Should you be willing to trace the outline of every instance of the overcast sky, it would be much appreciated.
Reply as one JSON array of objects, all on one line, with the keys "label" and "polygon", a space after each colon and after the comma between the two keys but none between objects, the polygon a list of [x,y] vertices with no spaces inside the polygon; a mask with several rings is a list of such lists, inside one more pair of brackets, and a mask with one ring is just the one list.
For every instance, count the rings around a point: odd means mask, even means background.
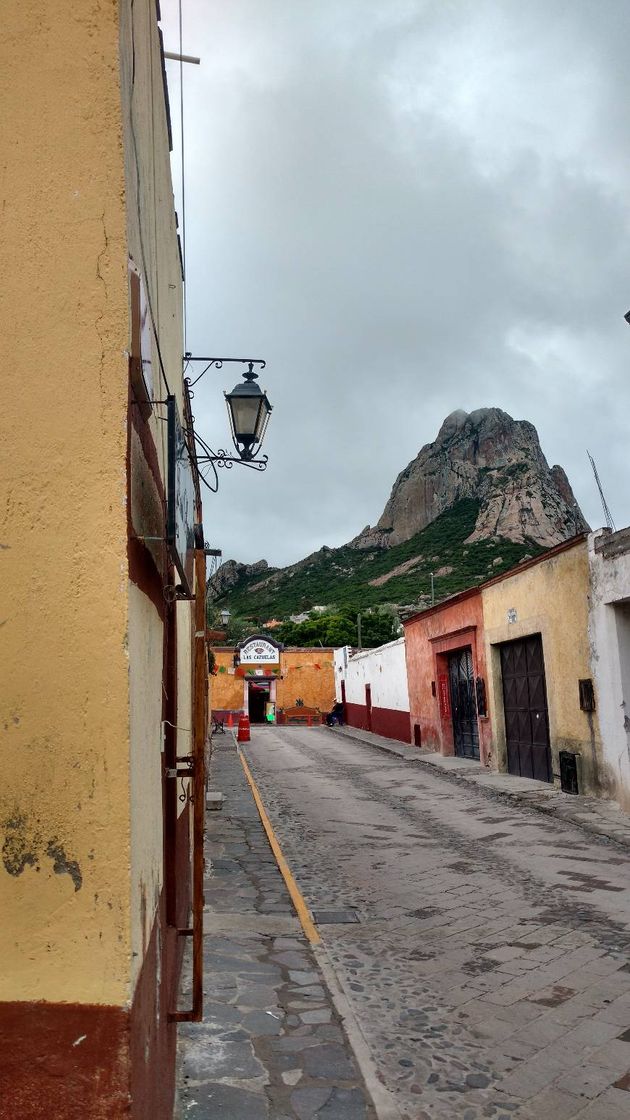
[{"label": "overcast sky", "polygon": [[[603,515],[585,449],[594,454],[616,526],[630,524],[628,475],[630,332],[622,317],[630,305],[630,4],[625,0],[286,0],[183,0],[183,52],[201,56],[201,67],[186,66],[184,76],[186,168],[188,349],[196,354],[265,357],[263,381],[274,407],[265,447],[271,462],[264,476],[239,467],[222,474],[220,493],[204,497],[205,536],[229,558],[286,565],[323,545],[341,545],[379,517],[397,474],[435,434],[451,410],[497,406],[536,425],[547,461],[564,465],[587,520],[600,526]],[[226,367],[199,385],[194,404],[198,429],[213,446],[226,446],[228,428],[222,393],[239,379],[238,367]],[[170,61],[168,72],[175,141],[173,176],[179,178],[179,65]],[[162,0],[166,50],[179,50],[175,0]]]}]

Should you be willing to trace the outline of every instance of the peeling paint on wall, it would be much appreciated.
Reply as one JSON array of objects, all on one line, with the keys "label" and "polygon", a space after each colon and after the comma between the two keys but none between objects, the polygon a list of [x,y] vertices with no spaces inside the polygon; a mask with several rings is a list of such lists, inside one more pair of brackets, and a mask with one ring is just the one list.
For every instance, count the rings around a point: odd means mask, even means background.
[{"label": "peeling paint on wall", "polygon": [[3,822],[6,833],[2,849],[2,858],[5,869],[10,875],[17,876],[21,875],[27,866],[38,867],[38,854],[39,838],[28,826],[26,817],[16,812],[17,814]]},{"label": "peeling paint on wall", "polygon": [[82,884],[82,875],[78,862],[67,858],[64,848],[57,842],[53,841],[49,841],[46,849],[46,853],[53,861],[53,871],[57,874],[68,874],[74,884],[75,892],[80,891]]}]

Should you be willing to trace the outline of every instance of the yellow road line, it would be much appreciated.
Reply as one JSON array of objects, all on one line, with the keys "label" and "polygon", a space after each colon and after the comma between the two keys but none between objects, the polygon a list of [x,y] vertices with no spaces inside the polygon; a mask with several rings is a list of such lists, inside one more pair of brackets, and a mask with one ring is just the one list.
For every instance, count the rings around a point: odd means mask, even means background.
[{"label": "yellow road line", "polygon": [[311,945],[318,945],[321,941],[320,935],[312,920],[304,899],[301,893],[285,859],[265,809],[257,787],[248,765],[240,749],[238,749],[238,754],[253,795],[261,820],[278,866],[288,890],[295,909],[305,934]]}]

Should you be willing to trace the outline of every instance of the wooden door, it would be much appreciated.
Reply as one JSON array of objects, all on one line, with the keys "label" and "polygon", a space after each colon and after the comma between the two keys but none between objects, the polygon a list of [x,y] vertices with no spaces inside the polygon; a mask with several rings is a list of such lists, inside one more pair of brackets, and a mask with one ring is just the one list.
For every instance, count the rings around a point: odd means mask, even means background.
[{"label": "wooden door", "polygon": [[507,749],[509,773],[551,783],[552,777],[544,662],[542,640],[540,635],[531,635],[524,639],[504,644],[500,647]]}]

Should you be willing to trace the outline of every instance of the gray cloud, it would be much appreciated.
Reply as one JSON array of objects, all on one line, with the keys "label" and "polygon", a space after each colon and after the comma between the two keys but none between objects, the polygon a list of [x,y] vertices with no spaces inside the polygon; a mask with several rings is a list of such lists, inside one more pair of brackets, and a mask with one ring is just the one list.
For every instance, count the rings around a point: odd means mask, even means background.
[{"label": "gray cloud", "polygon": [[[236,467],[222,478],[221,494],[205,499],[206,535],[230,557],[287,564],[322,545],[341,544],[379,516],[395,477],[453,409],[495,405],[536,424],[548,461],[563,463],[590,523],[601,523],[601,509],[584,448],[594,453],[617,525],[630,522],[626,459],[630,331],[621,318],[630,304],[629,219],[630,179],[626,116],[630,93],[626,59],[630,14],[627,3],[479,1],[469,4],[432,0],[323,0],[299,6],[284,0],[188,0],[184,7],[184,50],[202,55],[202,66],[186,68],[188,346],[193,352],[264,356],[269,363],[263,379],[275,407],[266,444],[271,466],[263,476]],[[225,444],[227,426],[220,392],[237,378],[227,367],[200,385],[194,406],[200,431],[216,446]],[[174,2],[162,0],[168,48],[178,49]],[[172,101],[178,97],[178,66],[168,65]]]}]

